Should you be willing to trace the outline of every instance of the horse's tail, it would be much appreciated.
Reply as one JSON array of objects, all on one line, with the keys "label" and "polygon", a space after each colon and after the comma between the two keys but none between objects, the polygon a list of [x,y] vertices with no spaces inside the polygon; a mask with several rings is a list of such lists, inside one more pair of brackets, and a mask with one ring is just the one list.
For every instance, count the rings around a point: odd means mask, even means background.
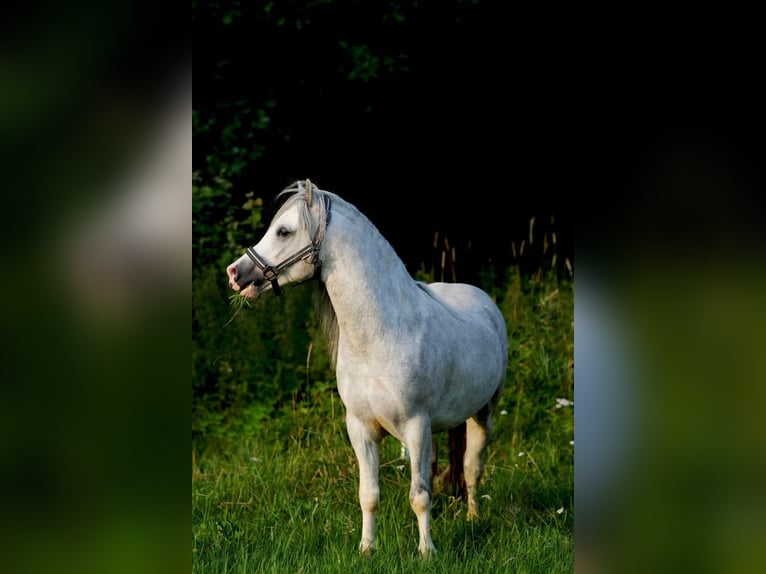
[{"label": "horse's tail", "polygon": [[432,447],[431,476],[433,488],[437,491],[444,491],[457,498],[464,498],[466,494],[466,487],[464,473],[464,457],[466,449],[466,434],[467,430],[466,423],[464,422],[448,431],[449,447],[449,466],[440,472],[438,468],[438,459],[436,451],[437,442],[433,436]]},{"label": "horse's tail", "polygon": [[449,439],[449,463],[448,474],[446,482],[450,485],[453,497],[462,498],[466,496],[466,486],[464,474],[464,457],[466,449],[466,423],[464,422],[448,431]]}]

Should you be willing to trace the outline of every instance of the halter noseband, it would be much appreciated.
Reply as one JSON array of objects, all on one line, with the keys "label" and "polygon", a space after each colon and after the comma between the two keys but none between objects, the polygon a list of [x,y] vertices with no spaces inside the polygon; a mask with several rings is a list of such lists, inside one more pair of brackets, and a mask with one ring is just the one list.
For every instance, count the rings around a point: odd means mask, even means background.
[{"label": "halter noseband", "polygon": [[327,195],[322,195],[325,209],[322,213],[324,222],[320,221],[310,244],[300,250],[277,265],[270,265],[256,252],[252,246],[247,249],[246,253],[253,262],[263,273],[266,279],[270,281],[275,296],[282,295],[282,290],[278,283],[278,273],[285,268],[301,260],[310,258],[310,262],[314,265],[315,270],[313,278],[317,278],[321,270],[322,263],[319,257],[319,252],[324,236],[324,232],[330,220],[331,198]]}]

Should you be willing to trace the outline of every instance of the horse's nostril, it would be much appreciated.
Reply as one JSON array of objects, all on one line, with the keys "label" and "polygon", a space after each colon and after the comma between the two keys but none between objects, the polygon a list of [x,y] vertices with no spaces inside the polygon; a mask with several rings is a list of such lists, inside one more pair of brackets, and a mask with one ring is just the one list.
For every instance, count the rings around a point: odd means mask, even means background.
[{"label": "horse's nostril", "polygon": [[237,270],[236,266],[234,264],[227,266],[227,273],[230,279],[232,280],[236,280],[237,276]]}]

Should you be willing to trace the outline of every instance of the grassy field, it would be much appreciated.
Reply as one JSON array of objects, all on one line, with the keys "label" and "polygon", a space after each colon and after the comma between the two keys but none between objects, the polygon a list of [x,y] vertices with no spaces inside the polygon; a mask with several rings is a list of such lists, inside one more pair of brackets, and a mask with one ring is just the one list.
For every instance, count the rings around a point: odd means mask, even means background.
[{"label": "grassy field", "polygon": [[[546,441],[522,444],[520,449],[511,449],[507,415],[498,419],[496,437],[488,451],[480,509],[483,519],[474,523],[465,521],[465,504],[441,492],[436,497],[431,529],[438,555],[427,565],[417,555],[417,526],[408,502],[409,470],[400,456],[400,444],[390,436],[384,440],[381,459],[381,505],[378,522],[378,552],[369,559],[357,555],[361,514],[357,503],[357,465],[342,422],[342,408],[336,400],[323,395],[315,406],[288,413],[266,425],[261,435],[245,441],[235,449],[200,455],[194,460],[192,482],[193,524],[193,571],[201,573],[248,572],[572,572],[573,557],[572,468],[573,446]],[[445,437],[440,437],[440,450],[446,451]]]},{"label": "grassy field", "polygon": [[[392,436],[384,439],[381,450],[381,502],[378,514],[377,551],[372,557],[362,557],[357,550],[360,538],[361,514],[357,497],[358,474],[356,461],[346,434],[343,407],[332,385],[325,385],[257,425],[255,432],[241,440],[211,441],[192,449],[192,571],[200,574],[278,572],[307,573],[319,572],[388,573],[411,572],[465,573],[522,572],[551,574],[573,571],[573,438],[573,337],[573,286],[541,283],[531,288],[511,285],[498,301],[508,320],[511,363],[506,388],[495,423],[495,433],[487,451],[485,471],[480,491],[480,521],[465,521],[465,503],[442,492],[435,492],[431,534],[438,553],[429,561],[417,556],[417,523],[408,501],[410,467],[401,457],[401,446]],[[446,466],[447,435],[438,435],[440,466]]]}]

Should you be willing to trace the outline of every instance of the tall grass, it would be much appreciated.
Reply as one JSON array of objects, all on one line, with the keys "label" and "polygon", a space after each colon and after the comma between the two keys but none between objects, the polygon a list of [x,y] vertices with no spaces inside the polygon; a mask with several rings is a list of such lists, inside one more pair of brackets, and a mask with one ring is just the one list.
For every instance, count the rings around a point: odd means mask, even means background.
[{"label": "tall grass", "polygon": [[435,495],[432,534],[439,553],[426,565],[417,555],[417,524],[408,502],[409,468],[400,457],[399,443],[389,437],[382,442],[381,501],[378,523],[378,552],[370,558],[362,558],[357,551],[360,535],[361,515],[357,500],[357,469],[338,406],[327,390],[313,405],[287,412],[263,425],[259,433],[230,448],[201,454],[193,460],[192,487],[193,527],[193,571],[202,573],[245,572],[431,572],[571,572],[573,550],[572,445],[554,443],[549,439],[536,439],[521,445],[522,451],[510,448],[510,416],[499,417],[495,439],[488,450],[480,505],[481,521],[466,522],[464,503],[440,492]]},{"label": "tall grass", "polygon": [[[505,393],[500,403],[480,489],[480,521],[465,521],[465,503],[439,491],[435,493],[431,530],[438,554],[426,562],[417,555],[417,522],[408,502],[409,466],[400,457],[400,444],[389,436],[381,446],[381,503],[378,515],[378,553],[366,559],[357,552],[362,517],[357,499],[358,467],[345,431],[343,407],[332,384],[313,384],[302,400],[284,404],[271,416],[247,427],[250,434],[233,439],[229,436],[195,443],[192,454],[192,570],[199,573],[260,572],[539,572],[547,574],[573,571],[573,429],[573,282],[542,273],[526,277],[511,269],[496,297],[509,325],[510,362]],[[441,466],[447,465],[447,437],[438,435]]]}]

